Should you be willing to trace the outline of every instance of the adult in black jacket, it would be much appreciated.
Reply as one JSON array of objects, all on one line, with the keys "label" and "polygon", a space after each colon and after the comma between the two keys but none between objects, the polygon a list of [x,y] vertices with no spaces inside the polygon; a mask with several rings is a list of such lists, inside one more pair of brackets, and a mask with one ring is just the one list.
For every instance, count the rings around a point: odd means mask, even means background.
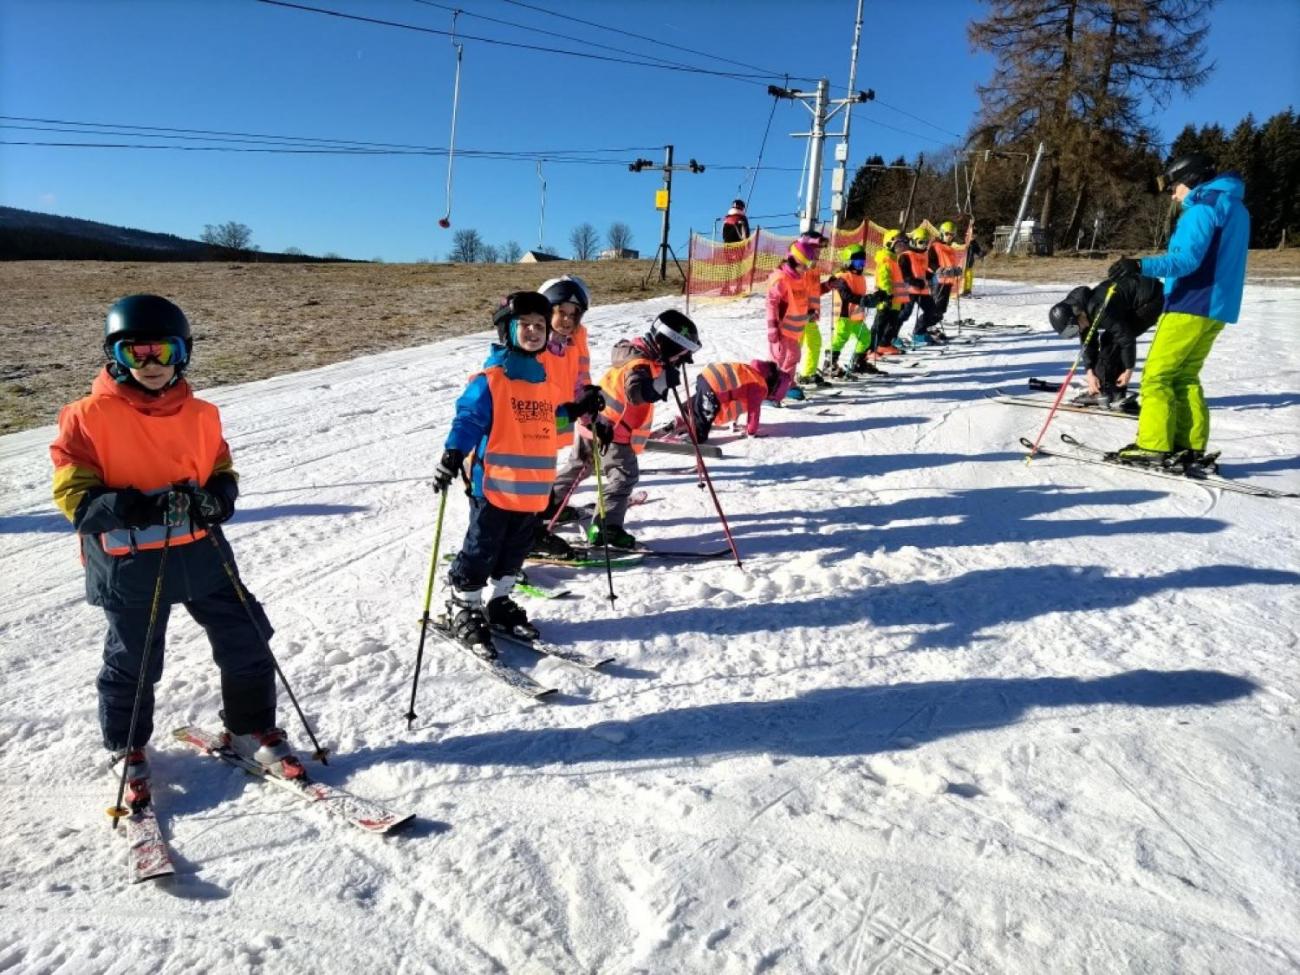
[{"label": "adult in black jacket", "polygon": [[1108,279],[1091,288],[1085,286],[1074,289],[1049,312],[1049,321],[1061,337],[1079,337],[1081,343],[1091,335],[1091,340],[1085,342],[1082,355],[1087,391],[1079,400],[1086,403],[1099,403],[1103,397],[1107,403],[1124,396],[1136,364],[1136,337],[1151,329],[1163,311],[1163,283],[1155,277],[1129,276],[1116,281]]},{"label": "adult in black jacket", "polygon": [[745,240],[752,234],[745,211],[746,207],[743,200],[735,199],[722,223],[722,238],[724,243],[738,243]]}]

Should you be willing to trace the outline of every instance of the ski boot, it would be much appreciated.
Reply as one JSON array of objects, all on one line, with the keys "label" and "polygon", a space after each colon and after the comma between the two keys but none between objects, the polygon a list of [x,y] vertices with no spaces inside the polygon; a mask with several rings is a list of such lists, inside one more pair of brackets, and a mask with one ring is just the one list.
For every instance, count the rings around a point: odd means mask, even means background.
[{"label": "ski boot", "polygon": [[846,371],[839,365],[840,353],[836,351],[829,351],[826,356],[823,366],[824,374],[832,379],[841,379],[845,377]]},{"label": "ski boot", "polygon": [[540,632],[528,619],[526,611],[512,600],[508,590],[514,586],[514,577],[507,577],[509,585],[505,585],[506,580],[494,580],[493,584],[495,595],[486,604],[486,618],[489,626],[521,639],[532,641],[540,638]]},{"label": "ski boot", "polygon": [[1217,475],[1219,470],[1217,460],[1220,455],[1220,451],[1208,452],[1191,448],[1184,448],[1173,451],[1166,463],[1168,467],[1178,469],[1189,475]]},{"label": "ski boot", "polygon": [[825,388],[831,385],[821,374],[820,371],[815,371],[808,375],[801,377],[799,381],[801,385],[810,385],[816,388]]},{"label": "ski boot", "polygon": [[[547,530],[544,524],[540,524],[537,529],[530,554],[544,558],[570,560],[577,558],[577,554],[573,548],[565,539],[554,533]],[[574,521],[580,520],[580,514],[575,511]]]},{"label": "ski boot", "polygon": [[300,760],[294,753],[282,729],[273,728],[246,734],[236,734],[228,730],[224,732],[225,743],[234,752],[259,764],[267,774],[288,780],[302,778],[307,773]]},{"label": "ski boot", "polygon": [[853,356],[849,371],[850,375],[859,377],[864,376],[877,375],[881,374],[880,370],[873,364],[869,361],[868,357],[865,353],[859,352]]},{"label": "ski boot", "polygon": [[625,530],[623,526],[615,525],[602,526],[594,523],[588,530],[588,539],[592,548],[603,547],[606,543],[611,548],[633,550],[636,546],[636,539]]},{"label": "ski boot", "polygon": [[1135,442],[1117,451],[1105,454],[1104,460],[1132,466],[1159,468],[1166,468],[1169,457],[1169,452],[1148,449],[1140,446]]},{"label": "ski boot", "polygon": [[1082,407],[1096,407],[1101,405],[1101,395],[1098,393],[1093,393],[1084,391],[1069,400],[1070,405]]},{"label": "ski boot", "polygon": [[123,800],[128,809],[136,810],[151,803],[150,770],[143,748],[117,751],[113,757],[113,769],[120,775],[120,763],[125,761],[127,768],[126,787]]},{"label": "ski boot", "polygon": [[484,614],[482,602],[482,590],[462,591],[453,588],[451,596],[447,603],[446,628],[450,636],[476,656],[489,661],[496,660],[497,652],[492,640],[490,626]]},{"label": "ski boot", "polygon": [[792,385],[786,393],[784,398],[788,400],[798,401],[802,401],[807,398],[802,388],[797,385]]}]

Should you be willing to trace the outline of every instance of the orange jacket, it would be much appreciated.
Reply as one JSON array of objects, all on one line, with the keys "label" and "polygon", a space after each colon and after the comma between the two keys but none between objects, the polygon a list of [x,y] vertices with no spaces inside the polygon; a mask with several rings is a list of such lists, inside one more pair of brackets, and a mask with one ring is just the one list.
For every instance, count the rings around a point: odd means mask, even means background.
[{"label": "orange jacket", "polygon": [[733,422],[744,412],[751,412],[753,432],[757,430],[757,419],[762,400],[767,394],[766,380],[749,364],[741,362],[724,362],[707,365],[699,374],[697,382],[704,382],[713,392],[719,404],[719,409],[714,419],[714,424],[723,425]]},{"label": "orange jacket", "polygon": [[791,269],[787,263],[783,263],[769,278],[767,296],[767,325],[769,342],[778,338],[787,341],[800,342],[808,319],[808,302],[805,276]]},{"label": "orange jacket", "polygon": [[899,255],[899,264],[905,277],[909,275],[923,283],[919,287],[908,283],[907,288],[908,294],[914,296],[930,294],[929,282],[929,250],[919,251],[908,249]]},{"label": "orange jacket", "polygon": [[[591,383],[588,337],[585,326],[578,324],[568,341],[560,340],[556,335],[542,352],[539,357],[554,392],[554,400],[556,404],[572,401],[580,397],[583,388]],[[573,441],[573,428],[569,428],[557,434],[557,450],[571,445]]]},{"label": "orange jacket", "polygon": [[[867,280],[864,274],[850,270],[841,270],[838,274],[839,280],[845,283],[851,292],[856,296],[861,297],[867,293]],[[859,304],[850,305],[846,310],[843,301],[837,293],[835,303],[839,306],[836,313],[837,317],[849,319],[853,321],[860,321],[864,319],[865,309]]]},{"label": "orange jacket", "polygon": [[484,371],[492,401],[494,421],[488,434],[483,463],[482,487],[483,497],[495,507],[512,512],[542,512],[547,504],[556,469],[556,446],[554,386],[549,382],[538,383],[508,378],[503,366],[492,366]]},{"label": "orange jacket", "polygon": [[[177,483],[203,487],[215,473],[232,469],[217,406],[195,398],[187,382],[181,381],[157,397],[129,385],[117,383],[105,369],[95,378],[91,394],[62,408],[58,421],[58,436],[49,449],[55,468],[53,489],[54,501],[73,522],[84,497],[91,490],[133,488],[148,494],[162,494]],[[162,548],[165,530],[161,525],[142,529],[115,528],[98,534],[104,552],[117,557],[138,550]],[[173,529],[170,545],[179,546],[204,537],[205,531]]]}]

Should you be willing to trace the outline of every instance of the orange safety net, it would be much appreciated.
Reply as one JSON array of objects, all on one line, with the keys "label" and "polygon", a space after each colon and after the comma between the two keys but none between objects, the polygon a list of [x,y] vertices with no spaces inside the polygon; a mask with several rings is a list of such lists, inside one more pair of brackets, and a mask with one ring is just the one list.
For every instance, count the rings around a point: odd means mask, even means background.
[{"label": "orange safety net", "polygon": [[[692,235],[689,249],[687,296],[712,297],[741,297],[765,289],[768,278],[786,256],[797,235],[777,235],[760,228],[744,241],[728,244],[698,235]],[[837,229],[828,245],[823,249],[818,268],[822,274],[833,274],[841,265],[841,257],[845,248],[859,245],[865,248],[869,266],[873,266],[875,253],[881,246],[885,227],[867,221],[855,227]],[[933,239],[939,239],[938,228],[927,219],[920,224],[929,230]],[[964,246],[955,242],[952,246],[960,263],[964,263]]]}]

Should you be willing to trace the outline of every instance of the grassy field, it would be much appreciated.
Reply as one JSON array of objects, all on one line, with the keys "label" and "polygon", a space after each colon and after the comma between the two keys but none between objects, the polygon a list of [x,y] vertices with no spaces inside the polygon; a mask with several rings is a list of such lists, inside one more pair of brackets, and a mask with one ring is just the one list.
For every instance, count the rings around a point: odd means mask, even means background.
[{"label": "grassy field", "polygon": [[[588,282],[598,303],[606,304],[680,292],[677,279],[643,288],[649,261],[568,262],[542,265],[124,263],[15,261],[0,265],[0,434],[53,422],[61,405],[84,394],[102,361],[101,338],[105,310],[117,297],[138,292],[159,293],[177,302],[188,314],[196,337],[195,360],[189,375],[197,388],[254,380],[323,365],[379,351],[418,345],[459,334],[487,330],[496,300],[507,291],[536,287],[546,278],[563,273],[578,273]],[[1000,258],[980,264],[979,275],[1025,281],[1089,282],[1102,278],[1108,262],[1065,258]],[[1250,277],[1300,282],[1300,250],[1251,252]]]}]

